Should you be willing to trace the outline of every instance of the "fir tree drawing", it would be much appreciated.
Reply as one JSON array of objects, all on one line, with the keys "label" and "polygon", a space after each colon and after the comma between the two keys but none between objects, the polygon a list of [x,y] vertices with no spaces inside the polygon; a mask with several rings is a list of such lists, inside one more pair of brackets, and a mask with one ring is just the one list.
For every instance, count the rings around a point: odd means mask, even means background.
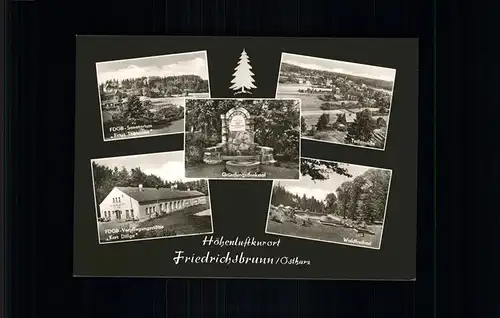
[{"label": "fir tree drawing", "polygon": [[249,58],[244,48],[239,58],[238,64],[233,75],[233,79],[231,82],[233,85],[229,88],[236,92],[233,94],[242,94],[244,93],[251,94],[250,90],[257,87],[254,84],[255,81],[252,76],[255,75],[251,70],[252,68],[249,62],[250,62]]}]

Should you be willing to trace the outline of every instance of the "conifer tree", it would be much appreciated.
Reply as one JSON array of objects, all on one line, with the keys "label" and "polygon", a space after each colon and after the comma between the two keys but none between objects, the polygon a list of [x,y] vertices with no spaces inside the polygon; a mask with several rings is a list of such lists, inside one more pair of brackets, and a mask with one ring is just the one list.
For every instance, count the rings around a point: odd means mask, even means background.
[{"label": "conifer tree", "polygon": [[233,79],[231,82],[233,85],[229,88],[235,91],[235,94],[239,94],[246,93],[251,94],[250,90],[257,87],[253,84],[255,82],[253,78],[254,74],[251,70],[252,69],[249,58],[245,50],[243,50],[234,73],[233,74]]}]

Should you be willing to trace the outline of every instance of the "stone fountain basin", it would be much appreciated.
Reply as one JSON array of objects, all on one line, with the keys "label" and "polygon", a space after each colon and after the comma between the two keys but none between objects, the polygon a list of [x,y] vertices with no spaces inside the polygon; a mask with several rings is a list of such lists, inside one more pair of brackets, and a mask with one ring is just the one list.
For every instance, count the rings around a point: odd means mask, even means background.
[{"label": "stone fountain basin", "polygon": [[237,160],[239,161],[233,160],[231,160],[226,162],[226,170],[231,173],[259,173],[260,163],[259,161],[253,161]]}]

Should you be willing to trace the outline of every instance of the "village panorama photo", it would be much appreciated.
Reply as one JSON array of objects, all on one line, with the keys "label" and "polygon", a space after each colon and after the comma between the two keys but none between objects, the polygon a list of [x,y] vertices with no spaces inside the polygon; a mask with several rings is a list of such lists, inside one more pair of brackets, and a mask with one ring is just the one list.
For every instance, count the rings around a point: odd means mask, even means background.
[{"label": "village panorama photo", "polygon": [[282,98],[301,98],[302,138],[331,143],[341,144],[380,150],[385,150],[396,73],[395,69],[381,67],[286,53],[282,53],[276,96]]},{"label": "village panorama photo", "polygon": [[91,160],[92,173],[96,208],[96,216],[99,244],[112,243],[207,234],[213,233],[213,228],[209,184],[206,179],[185,179],[183,173],[184,151],[179,151],[96,159]]},{"label": "village panorama photo", "polygon": [[300,168],[299,164],[300,150],[300,99],[218,99],[186,98],[185,153],[185,177],[192,178],[234,179],[260,180],[264,179],[295,180],[300,179]]},{"label": "village panorama photo", "polygon": [[183,133],[184,125],[184,97],[188,96],[203,97],[210,97],[210,91],[207,56],[206,51],[193,52],[101,62],[96,63],[97,79],[103,134],[104,141]]},{"label": "village panorama photo", "polygon": [[302,177],[300,181],[274,181],[271,196],[266,228],[265,233],[310,240],[375,249],[380,249],[386,211],[389,195],[392,170],[307,158],[301,158]]}]

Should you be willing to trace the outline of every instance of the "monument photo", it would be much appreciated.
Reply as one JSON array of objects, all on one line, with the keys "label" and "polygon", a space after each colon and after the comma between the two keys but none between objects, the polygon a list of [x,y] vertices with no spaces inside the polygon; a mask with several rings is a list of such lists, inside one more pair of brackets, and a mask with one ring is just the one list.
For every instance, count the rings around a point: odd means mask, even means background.
[{"label": "monument photo", "polygon": [[266,228],[266,233],[303,239],[375,249],[380,249],[389,194],[392,174],[392,170],[307,158],[301,158],[302,178],[298,181],[293,182],[285,181],[275,181],[273,185]]},{"label": "monument photo", "polygon": [[275,96],[282,98],[301,98],[301,114],[303,118],[302,138],[317,141],[381,150],[385,149],[387,134],[392,106],[392,98],[395,84],[396,70],[391,68],[328,59],[287,53],[282,53],[278,82]]},{"label": "monument photo", "polygon": [[183,174],[183,151],[168,152],[95,159],[91,160],[92,174],[96,207],[96,216],[98,239],[100,244],[197,235],[213,233],[212,217],[209,186],[208,181],[204,179],[194,180],[185,180]]},{"label": "monument photo", "polygon": [[182,134],[184,126],[184,97],[188,96],[201,97],[210,97],[210,91],[207,56],[206,51],[193,52],[101,62],[96,63],[97,79],[104,141],[173,134]]},{"label": "monument photo", "polygon": [[185,178],[244,179],[265,179],[298,180],[300,176],[299,158],[300,154],[300,100],[296,99],[217,99],[187,98],[185,110],[186,125],[185,130]]}]

